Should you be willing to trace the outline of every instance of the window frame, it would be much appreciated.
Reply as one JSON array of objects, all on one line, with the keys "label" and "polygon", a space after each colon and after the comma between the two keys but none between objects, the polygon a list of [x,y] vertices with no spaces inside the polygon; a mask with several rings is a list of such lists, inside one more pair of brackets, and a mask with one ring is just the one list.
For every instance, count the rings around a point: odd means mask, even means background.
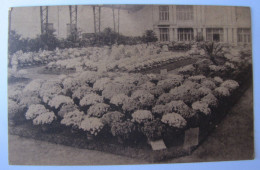
[{"label": "window frame", "polygon": [[179,28],[178,27],[177,32],[178,41],[193,41],[194,39],[194,29],[192,28]]},{"label": "window frame", "polygon": [[165,41],[170,41],[169,32],[170,31],[169,28],[165,27],[167,28],[163,27],[165,28],[159,28],[159,33],[160,41],[167,42]]},{"label": "window frame", "polygon": [[[209,41],[220,42],[224,42],[224,29],[219,27],[215,28],[215,27],[213,28],[206,28],[206,40]],[[214,39],[214,35],[215,35],[218,34],[219,36],[219,41],[215,41]]]},{"label": "window frame", "polygon": [[251,29],[249,28],[237,28],[237,42],[240,43],[250,44],[251,42]]},{"label": "window frame", "polygon": [[159,21],[169,21],[169,6],[159,6]]},{"label": "window frame", "polygon": [[194,20],[194,9],[192,5],[177,5],[176,8],[176,19],[179,21],[190,21]]}]

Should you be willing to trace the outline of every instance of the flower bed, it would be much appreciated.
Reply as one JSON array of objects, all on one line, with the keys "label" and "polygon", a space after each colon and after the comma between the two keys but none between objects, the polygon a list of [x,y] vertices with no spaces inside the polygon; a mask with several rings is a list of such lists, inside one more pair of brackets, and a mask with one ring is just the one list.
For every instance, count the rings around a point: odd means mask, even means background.
[{"label": "flower bed", "polygon": [[[155,160],[163,159],[171,155],[170,152],[175,153],[171,156],[178,156],[178,153],[187,153],[199,143],[182,147],[187,137],[186,132],[191,129],[199,128],[199,141],[201,141],[210,128],[206,128],[218,120],[238,97],[245,85],[245,80],[251,72],[250,56],[244,58],[243,53],[233,54],[231,50],[225,61],[229,62],[228,66],[224,65],[221,72],[211,70],[212,65],[204,64],[208,62],[203,60],[191,65],[179,69],[172,73],[158,74],[125,73],[119,72],[99,72],[102,67],[102,61],[97,70],[76,72],[67,76],[61,76],[55,80],[48,80],[44,82],[40,80],[33,80],[28,84],[23,84],[19,86],[13,86],[12,92],[9,96],[11,107],[9,104],[9,118],[15,122],[16,115],[22,115],[27,119],[20,122],[22,127],[35,127],[42,128],[47,126],[50,132],[61,135],[71,133],[75,135],[80,134],[79,140],[88,139],[83,143],[87,145],[93,141],[98,142],[94,148],[104,147],[104,143],[111,143],[115,144],[120,143],[124,145],[139,148],[154,149],[154,142],[159,140],[164,142],[168,151],[157,151],[161,157],[156,156]],[[123,47],[119,53],[126,53]],[[58,133],[56,129],[65,129]],[[13,133],[18,133],[14,126]],[[90,146],[83,146],[89,149]],[[175,151],[171,148],[177,148]],[[229,65],[233,65],[231,69]],[[223,75],[223,72],[228,74]]]}]

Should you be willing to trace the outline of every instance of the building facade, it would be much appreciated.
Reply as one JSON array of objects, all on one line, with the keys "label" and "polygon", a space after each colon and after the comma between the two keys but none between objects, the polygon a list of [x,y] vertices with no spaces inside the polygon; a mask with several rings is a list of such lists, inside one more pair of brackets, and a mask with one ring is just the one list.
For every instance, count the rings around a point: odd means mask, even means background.
[{"label": "building facade", "polygon": [[251,23],[250,8],[244,7],[237,7],[215,6],[207,6],[173,5],[170,6],[165,5],[161,6],[153,6],[153,28],[157,35],[160,41],[184,41],[201,40],[221,42],[226,42],[236,44],[247,44],[251,43]]},{"label": "building facade", "polygon": [[[111,6],[102,6],[102,9],[100,13],[100,27],[101,31],[107,27],[114,28],[115,31],[128,36],[141,36],[146,30],[153,29],[157,35],[159,41],[167,42],[176,41],[180,41],[182,42],[196,40],[202,40],[233,43],[234,44],[247,44],[251,43],[251,23],[250,8],[244,7],[214,6],[172,5],[118,5],[113,13]],[[32,38],[35,37],[41,33],[41,26],[40,7],[17,7],[12,12],[12,17],[11,28],[24,37]],[[48,23],[47,27],[54,30],[58,38],[66,38],[71,30],[69,7],[67,6],[52,6],[48,8]],[[94,27],[93,6],[86,6],[82,5],[77,7],[77,28],[83,33],[94,33]],[[113,15],[114,15],[116,23],[113,22]]]}]

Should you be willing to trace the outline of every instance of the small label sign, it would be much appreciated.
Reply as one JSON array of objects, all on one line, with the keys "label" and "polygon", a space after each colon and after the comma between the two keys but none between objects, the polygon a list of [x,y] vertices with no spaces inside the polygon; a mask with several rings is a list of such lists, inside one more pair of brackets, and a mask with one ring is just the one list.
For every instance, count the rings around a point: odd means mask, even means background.
[{"label": "small label sign", "polygon": [[163,69],[161,70],[160,71],[161,76],[162,75],[166,75],[167,73],[167,69]]},{"label": "small label sign", "polygon": [[164,142],[161,138],[161,140],[154,141],[150,141],[151,146],[153,150],[159,150],[166,149],[166,147]]},{"label": "small label sign", "polygon": [[199,144],[199,129],[198,127],[196,128],[191,128],[185,131],[184,147],[183,145],[184,148],[189,148],[193,146],[195,146]]}]

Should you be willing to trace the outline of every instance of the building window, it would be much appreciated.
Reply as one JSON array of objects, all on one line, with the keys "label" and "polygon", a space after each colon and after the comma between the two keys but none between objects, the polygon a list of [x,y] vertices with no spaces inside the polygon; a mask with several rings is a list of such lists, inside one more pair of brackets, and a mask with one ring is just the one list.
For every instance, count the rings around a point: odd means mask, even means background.
[{"label": "building window", "polygon": [[159,20],[162,21],[169,21],[169,7],[167,6],[160,6],[159,9]]},{"label": "building window", "polygon": [[193,29],[191,28],[178,28],[178,41],[190,41],[194,39]]},{"label": "building window", "polygon": [[251,36],[250,32],[251,32],[249,28],[238,28],[237,31],[237,37],[238,43],[251,43]]},{"label": "building window", "polygon": [[187,20],[193,20],[193,6],[187,5],[180,5],[176,6],[177,21],[178,20],[182,20],[180,21]]},{"label": "building window", "polygon": [[159,28],[160,34],[160,41],[169,41],[169,28]]},{"label": "building window", "polygon": [[223,28],[207,28],[206,31],[206,40],[208,41],[223,42],[223,36],[224,38],[223,33]]}]

